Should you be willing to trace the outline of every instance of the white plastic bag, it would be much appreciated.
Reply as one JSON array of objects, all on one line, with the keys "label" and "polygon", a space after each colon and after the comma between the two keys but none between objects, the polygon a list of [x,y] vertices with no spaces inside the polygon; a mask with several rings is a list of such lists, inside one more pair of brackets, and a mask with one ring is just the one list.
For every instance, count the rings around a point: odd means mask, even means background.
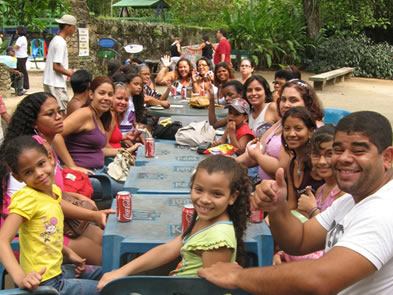
[{"label": "white plastic bag", "polygon": [[215,129],[206,121],[199,122],[193,122],[186,126],[179,129],[178,130],[175,136],[177,144],[181,145],[185,145],[194,147],[198,146],[203,142],[212,142],[216,139]]}]

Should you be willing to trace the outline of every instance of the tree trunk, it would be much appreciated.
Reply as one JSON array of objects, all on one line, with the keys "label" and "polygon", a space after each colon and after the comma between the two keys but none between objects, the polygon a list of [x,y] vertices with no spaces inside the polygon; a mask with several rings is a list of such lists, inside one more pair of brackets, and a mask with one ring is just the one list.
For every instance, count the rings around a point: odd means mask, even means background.
[{"label": "tree trunk", "polygon": [[314,40],[316,39],[317,35],[321,28],[321,23],[319,9],[320,11],[320,0],[303,0],[303,6],[305,22],[307,27],[307,31],[308,37]]}]

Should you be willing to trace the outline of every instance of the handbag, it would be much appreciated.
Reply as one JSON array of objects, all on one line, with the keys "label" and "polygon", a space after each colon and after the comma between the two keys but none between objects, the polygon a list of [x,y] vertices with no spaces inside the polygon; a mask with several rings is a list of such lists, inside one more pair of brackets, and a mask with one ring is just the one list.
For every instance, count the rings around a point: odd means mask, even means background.
[{"label": "handbag", "polygon": [[212,142],[216,139],[215,129],[210,125],[208,121],[203,121],[199,122],[193,122],[186,126],[179,129],[175,136],[177,144],[181,145],[185,145],[195,147],[199,146],[203,142]]},{"label": "handbag", "polygon": [[175,140],[175,135],[178,130],[182,127],[182,123],[178,121],[174,121],[174,122],[167,124],[163,126],[162,124],[157,124],[153,129],[153,137],[158,139],[162,139]]},{"label": "handbag", "polygon": [[[64,235],[65,235],[70,238],[76,238],[78,237],[85,231],[89,224],[89,221],[85,220],[75,219],[65,218],[64,221]],[[79,200],[68,194],[63,194],[63,200],[64,200],[76,206],[87,209],[95,211],[97,211],[97,208],[90,203],[86,201],[82,200]]]},{"label": "handbag", "polygon": [[88,175],[82,172],[76,170],[63,168],[65,169],[61,169],[63,180],[63,191],[77,193],[87,197],[87,198],[91,199],[93,194],[93,188],[89,178]]},{"label": "handbag", "polygon": [[135,156],[127,150],[123,148],[122,148],[119,153],[115,157],[113,162],[108,165],[108,167],[107,174],[112,178],[117,181],[121,182],[125,182],[126,179],[129,171],[130,167],[135,165]]}]

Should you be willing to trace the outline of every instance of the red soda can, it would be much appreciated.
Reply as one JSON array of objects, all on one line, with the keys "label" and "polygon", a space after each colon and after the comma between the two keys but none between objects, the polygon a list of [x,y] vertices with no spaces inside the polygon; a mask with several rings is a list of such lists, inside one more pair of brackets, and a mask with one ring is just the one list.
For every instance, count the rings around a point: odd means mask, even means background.
[{"label": "red soda can", "polygon": [[176,88],[177,87],[173,86],[171,88],[171,93],[172,97],[176,96]]},{"label": "red soda can", "polygon": [[117,206],[117,220],[120,222],[127,222],[131,221],[132,217],[132,200],[131,195],[129,192],[125,191],[119,191],[116,196]]},{"label": "red soda can", "polygon": [[250,212],[249,221],[253,223],[260,223],[262,222],[264,217],[264,213],[263,210],[260,210],[252,208],[251,204],[250,206]]},{"label": "red soda can", "polygon": [[186,90],[184,86],[181,90],[181,97],[182,99],[186,99]]},{"label": "red soda can", "polygon": [[205,95],[205,91],[202,87],[200,90],[200,96],[204,96]]},{"label": "red soda can", "polygon": [[146,138],[145,145],[145,157],[150,158],[155,156],[155,142],[154,138]]},{"label": "red soda can", "polygon": [[193,215],[195,210],[193,205],[191,204],[185,204],[182,213],[182,232],[184,233],[187,229],[192,220]]}]

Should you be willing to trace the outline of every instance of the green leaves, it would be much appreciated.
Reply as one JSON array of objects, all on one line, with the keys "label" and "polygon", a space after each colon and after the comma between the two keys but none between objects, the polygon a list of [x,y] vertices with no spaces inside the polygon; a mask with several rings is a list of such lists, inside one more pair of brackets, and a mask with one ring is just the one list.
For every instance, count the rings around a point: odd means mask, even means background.
[{"label": "green leaves", "polygon": [[235,1],[230,7],[223,10],[223,17],[229,33],[231,43],[238,49],[245,49],[251,52],[255,63],[260,66],[269,68],[275,65],[295,63],[301,61],[306,48],[311,44],[306,36],[301,2],[297,1],[281,1],[259,0],[252,5],[248,2],[240,1]]},{"label": "green leaves", "polygon": [[60,16],[69,10],[70,6],[68,0],[64,1],[49,0],[33,0],[29,1],[21,0],[4,0],[0,2],[0,14],[2,17],[2,25],[20,25],[28,28],[33,31],[43,31],[49,23],[51,18]]}]

